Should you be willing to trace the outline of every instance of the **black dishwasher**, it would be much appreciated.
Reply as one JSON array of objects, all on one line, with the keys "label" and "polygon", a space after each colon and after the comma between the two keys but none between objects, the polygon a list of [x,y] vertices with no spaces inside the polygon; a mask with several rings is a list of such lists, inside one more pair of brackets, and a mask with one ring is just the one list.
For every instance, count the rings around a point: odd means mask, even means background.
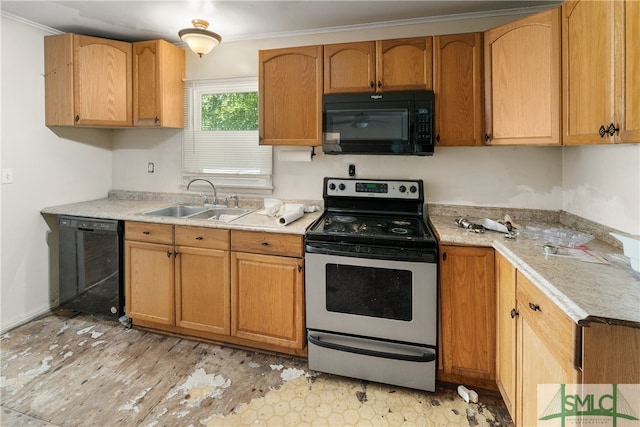
[{"label": "black dishwasher", "polygon": [[58,220],[59,230],[59,299],[61,307],[80,312],[107,316],[118,319],[124,314],[123,252],[123,221],[67,216],[60,216]]}]

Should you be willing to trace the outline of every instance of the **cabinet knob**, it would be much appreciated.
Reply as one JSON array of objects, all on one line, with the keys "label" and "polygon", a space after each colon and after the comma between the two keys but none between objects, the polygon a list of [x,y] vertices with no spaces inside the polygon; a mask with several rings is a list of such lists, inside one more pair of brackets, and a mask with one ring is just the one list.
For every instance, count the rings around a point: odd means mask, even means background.
[{"label": "cabinet knob", "polygon": [[446,252],[443,252],[442,256],[442,260],[445,261],[446,261],[447,256]]},{"label": "cabinet knob", "polygon": [[484,138],[485,142],[488,143],[490,142],[491,138],[491,134],[485,133]]},{"label": "cabinet knob", "polygon": [[378,88],[382,88],[382,82],[379,80],[377,83]]},{"label": "cabinet knob", "polygon": [[77,122],[81,119],[80,118],[79,115],[76,115],[74,119],[76,123]]},{"label": "cabinet knob", "polygon": [[370,88],[373,89],[375,88],[375,83],[372,81],[370,81]]},{"label": "cabinet knob", "polygon": [[199,236],[194,239],[198,240],[203,240],[203,237],[201,236]]},{"label": "cabinet knob", "polygon": [[437,134],[436,137],[436,142],[437,142],[439,143],[441,139],[439,134]]},{"label": "cabinet knob", "polygon": [[154,120],[154,123],[158,124],[160,120],[159,117],[156,116]]},{"label": "cabinet knob", "polygon": [[170,252],[172,251],[167,251],[167,257],[170,258],[172,253]]},{"label": "cabinet knob", "polygon": [[510,313],[510,315],[512,319],[519,315],[519,313],[515,310],[517,309],[513,308]]},{"label": "cabinet knob", "polygon": [[529,308],[534,311],[539,311],[540,309],[539,305],[537,305],[533,303],[530,302],[529,304]]},{"label": "cabinet knob", "polygon": [[150,233],[150,231],[143,231],[142,233],[145,235],[149,235]]},{"label": "cabinet knob", "polygon": [[269,246],[269,243],[266,241],[262,241],[261,244],[263,246]]}]

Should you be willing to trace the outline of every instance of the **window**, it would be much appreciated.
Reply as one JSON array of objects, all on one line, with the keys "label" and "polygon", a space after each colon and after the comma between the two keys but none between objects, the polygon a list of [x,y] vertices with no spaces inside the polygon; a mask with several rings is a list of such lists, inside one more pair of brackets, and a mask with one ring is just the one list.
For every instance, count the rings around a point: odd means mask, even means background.
[{"label": "window", "polygon": [[185,83],[185,126],[183,134],[183,177],[185,183],[194,178],[206,178],[219,187],[228,187],[269,193],[272,188],[272,147],[258,145],[258,95],[257,78],[252,78],[193,81]]}]

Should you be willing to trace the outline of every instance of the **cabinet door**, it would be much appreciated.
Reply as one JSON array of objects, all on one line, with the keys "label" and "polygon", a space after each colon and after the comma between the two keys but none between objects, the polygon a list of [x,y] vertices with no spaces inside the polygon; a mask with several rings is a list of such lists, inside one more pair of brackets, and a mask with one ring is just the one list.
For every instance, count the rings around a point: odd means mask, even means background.
[{"label": "cabinet door", "polygon": [[176,326],[219,334],[230,335],[230,259],[229,250],[208,249],[179,246],[177,250],[178,254],[176,258]]},{"label": "cabinet door", "polygon": [[432,37],[413,38],[376,41],[376,74],[377,78],[376,85],[378,91],[423,90],[433,89],[433,44]]},{"label": "cabinet door", "polygon": [[606,129],[614,120],[615,99],[614,94],[614,50],[615,46],[614,1],[568,1],[563,4],[563,46],[564,144],[580,144],[613,142],[613,137],[606,133],[601,137],[599,130],[602,125]]},{"label": "cabinet door", "polygon": [[441,355],[443,363],[442,380],[455,382],[462,381],[469,384],[495,389],[495,347],[496,309],[494,263],[494,251],[490,248],[443,246],[441,250],[440,275],[440,302],[442,337]]},{"label": "cabinet door", "polygon": [[134,126],[155,126],[183,128],[184,118],[184,87],[183,83],[185,63],[185,54],[184,50],[163,40],[156,40],[152,41],[138,42],[133,44],[133,105],[134,111],[133,122]]},{"label": "cabinet door", "polygon": [[361,42],[324,45],[324,93],[375,92],[375,42],[371,41],[369,42]]},{"label": "cabinet door", "polygon": [[165,325],[175,325],[174,268],[173,245],[166,245],[125,240],[125,307],[126,315],[134,320],[143,320]]},{"label": "cabinet door", "polygon": [[517,314],[516,305],[516,268],[500,254],[496,253],[495,257],[496,263],[495,271],[496,275],[497,297],[496,310],[497,314],[496,323],[496,383],[512,419],[516,419],[515,407],[516,397],[516,318]]},{"label": "cabinet door", "polygon": [[624,59],[617,64],[624,64],[623,71],[624,78],[623,79],[624,96],[619,98],[625,100],[619,110],[622,117],[620,135],[622,142],[639,143],[640,141],[640,50],[638,47],[638,40],[640,40],[640,2],[636,1],[627,1],[622,3],[617,3],[617,7],[623,8],[624,24]]},{"label": "cabinet door", "polygon": [[483,145],[482,100],[482,33],[469,33],[434,37],[434,88],[436,95],[436,146],[466,146]]},{"label": "cabinet door", "polygon": [[259,51],[259,143],[263,145],[289,145],[316,146],[322,144],[322,73],[323,67],[322,46],[308,46],[302,47]]},{"label": "cabinet door", "polygon": [[74,86],[74,122],[78,125],[132,126],[132,48],[130,43],[85,36],[74,35],[74,56],[73,60]]},{"label": "cabinet door", "polygon": [[[578,352],[576,348],[578,326],[519,271],[516,274],[518,319],[517,326],[517,392],[516,425],[524,426],[537,425],[538,417],[538,384],[574,384],[580,382],[580,375],[575,366]],[[544,396],[545,402],[551,403],[553,396]]]},{"label": "cabinet door", "polygon": [[232,279],[231,294],[232,310],[231,317],[232,321],[231,330],[232,336],[288,348],[303,349],[305,340],[303,281],[304,273],[302,259],[236,252],[232,252]]},{"label": "cabinet door", "polygon": [[485,34],[485,141],[493,145],[552,145],[561,143],[561,113],[560,94],[561,90],[560,17],[560,9],[556,8],[489,30]]}]

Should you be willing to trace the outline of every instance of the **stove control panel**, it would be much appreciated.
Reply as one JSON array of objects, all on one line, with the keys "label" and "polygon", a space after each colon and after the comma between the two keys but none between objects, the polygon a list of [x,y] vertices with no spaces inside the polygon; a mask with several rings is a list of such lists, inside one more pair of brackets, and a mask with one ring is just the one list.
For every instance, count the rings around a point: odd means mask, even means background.
[{"label": "stove control panel", "polygon": [[357,179],[327,178],[325,181],[325,195],[330,196],[388,198],[414,200],[419,200],[422,195],[422,180],[411,181],[399,180],[377,180]]}]

